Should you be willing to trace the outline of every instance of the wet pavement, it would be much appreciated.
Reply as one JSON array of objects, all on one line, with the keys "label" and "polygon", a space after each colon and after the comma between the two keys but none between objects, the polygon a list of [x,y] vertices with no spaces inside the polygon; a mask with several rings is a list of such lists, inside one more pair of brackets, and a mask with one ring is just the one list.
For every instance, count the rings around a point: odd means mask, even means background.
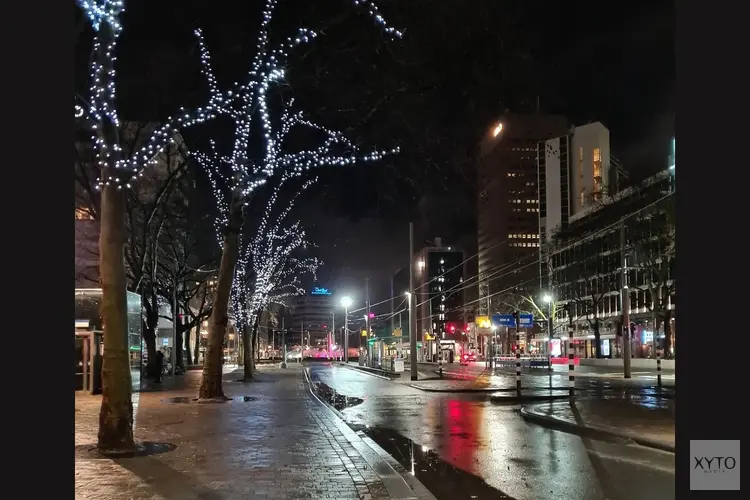
[{"label": "wet pavement", "polygon": [[200,379],[200,372],[186,374],[180,389],[133,394],[135,438],[146,446],[135,456],[104,457],[95,451],[100,396],[77,395],[75,401],[75,486],[76,498],[125,500],[158,499],[199,499],[208,500],[305,498],[310,499],[385,499],[391,497],[382,477],[371,464],[373,458],[364,458],[363,441],[328,409],[312,397],[305,382],[300,366],[286,370],[264,367],[257,383],[246,384],[235,382],[237,375],[226,374],[224,389],[231,401],[220,404],[201,404],[194,401]]},{"label": "wet pavement", "polygon": [[[563,498],[581,500],[674,499],[674,455],[627,442],[592,439],[527,422],[521,417],[519,404],[496,405],[489,402],[485,393],[438,393],[419,390],[406,383],[390,382],[351,369],[322,364],[310,364],[309,369],[312,382],[321,382],[339,394],[357,398],[363,402],[340,411],[352,427],[363,431],[417,477],[438,499],[477,498],[511,498],[519,500],[555,500]],[[602,385],[598,390],[601,397],[616,399],[626,395],[633,401],[657,399],[652,389]]]},{"label": "wet pavement", "polygon": [[535,414],[545,416],[564,421],[576,427],[599,429],[643,442],[649,441],[666,449],[670,448],[674,449],[675,443],[675,423],[673,415],[669,408],[670,400],[648,400],[640,404],[613,400],[581,399],[573,402],[555,402],[524,407]]},{"label": "wet pavement", "polygon": [[[633,371],[631,379],[624,379],[623,374],[611,368],[591,367],[575,367],[576,387],[586,387],[603,383],[608,383],[625,387],[657,386],[657,371]],[[510,377],[515,384],[515,367],[504,367],[486,368],[484,362],[476,362],[463,365],[457,363],[443,364],[443,371],[446,378],[486,386],[501,384]],[[542,383],[540,380],[552,381],[553,385],[561,385],[567,387],[568,377],[568,366],[554,365],[551,372],[546,368],[522,368],[522,383],[532,385]],[[666,388],[675,388],[675,372],[662,372],[662,385]],[[434,370],[438,370],[438,365],[419,363],[419,371],[428,373],[434,378]],[[409,380],[408,374],[409,364],[406,364],[406,372],[402,379]]]},{"label": "wet pavement", "polygon": [[[396,382],[428,391],[470,391],[485,392],[515,390],[516,386],[515,370],[502,369],[485,369],[483,363],[473,363],[468,365],[450,364],[444,366],[444,379],[435,379],[434,374],[428,379],[420,377],[419,381],[411,382],[408,371]],[[674,397],[675,391],[674,377],[671,381],[663,378],[661,387],[656,386],[656,380],[645,377],[628,379],[599,376],[576,377],[575,384],[577,394],[607,398],[607,394],[618,393],[617,397],[641,394],[661,395],[663,397]],[[561,388],[565,390],[568,386],[568,371],[553,370],[525,369],[522,374],[521,389]],[[419,373],[429,372],[430,365],[419,364]]]}]

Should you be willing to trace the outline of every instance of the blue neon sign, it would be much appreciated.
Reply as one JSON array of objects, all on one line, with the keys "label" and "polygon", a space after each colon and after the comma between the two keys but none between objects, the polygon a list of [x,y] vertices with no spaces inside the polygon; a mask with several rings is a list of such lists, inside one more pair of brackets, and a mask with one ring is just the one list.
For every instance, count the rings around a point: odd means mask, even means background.
[{"label": "blue neon sign", "polygon": [[331,295],[331,292],[326,288],[318,287],[314,287],[311,292],[311,295]]}]

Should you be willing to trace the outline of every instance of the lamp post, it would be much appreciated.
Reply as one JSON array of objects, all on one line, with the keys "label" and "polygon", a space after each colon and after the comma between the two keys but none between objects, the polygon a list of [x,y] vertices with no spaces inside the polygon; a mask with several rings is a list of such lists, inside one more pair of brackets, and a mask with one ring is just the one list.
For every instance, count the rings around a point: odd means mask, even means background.
[{"label": "lamp post", "polygon": [[[416,315],[411,313],[415,300],[411,300],[410,294],[409,304],[409,322],[410,344],[410,377],[412,381],[418,381],[417,351],[417,346]],[[415,275],[414,264],[414,225],[411,221],[409,224],[409,290],[410,293],[415,291],[414,282]]]},{"label": "lamp post", "polygon": [[545,293],[542,298],[543,302],[548,305],[547,322],[547,332],[548,336],[547,340],[548,356],[548,368],[551,378],[551,374],[552,368],[551,366],[552,362],[552,358],[551,343],[553,332],[553,316],[552,318],[553,298],[549,293]]},{"label": "lamp post", "polygon": [[[416,343],[412,337],[412,293],[407,291],[405,295],[407,299],[408,307],[408,320],[410,340],[410,362],[411,366],[416,366],[416,356],[412,353],[416,352]],[[412,367],[411,371],[412,373],[415,371]]]},{"label": "lamp post", "polygon": [[352,300],[349,296],[345,296],[340,299],[340,304],[345,310],[344,328],[343,343],[344,351],[343,360],[345,363],[348,362],[348,337],[349,339],[348,330],[348,309],[352,304]]},{"label": "lamp post", "polygon": [[333,357],[333,349],[336,343],[335,328],[335,314],[333,310],[331,312],[332,321],[331,328],[331,341],[329,344],[329,356]]},{"label": "lamp post", "polygon": [[[362,337],[361,332],[359,336],[358,335],[359,341],[358,345],[359,347],[359,364],[362,366],[366,364],[367,355],[365,356],[365,360],[363,360],[362,343]],[[369,314],[365,314],[364,317],[365,325],[366,339],[369,339]],[[367,346],[366,345],[368,356],[369,354],[369,342]]]}]

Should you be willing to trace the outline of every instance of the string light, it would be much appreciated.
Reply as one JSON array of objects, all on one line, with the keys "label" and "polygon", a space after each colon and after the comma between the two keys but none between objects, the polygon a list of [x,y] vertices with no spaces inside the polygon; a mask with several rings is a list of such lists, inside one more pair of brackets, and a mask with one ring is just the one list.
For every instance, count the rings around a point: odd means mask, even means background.
[{"label": "string light", "polygon": [[[309,273],[315,274],[321,263],[318,259],[296,259],[293,253],[310,245],[298,221],[284,228],[283,223],[291,211],[293,201],[277,216],[272,216],[282,185],[316,167],[331,166],[351,166],[358,162],[371,162],[399,152],[398,148],[364,152],[341,133],[314,122],[295,109],[293,100],[281,109],[279,121],[274,122],[268,100],[271,89],[285,79],[285,66],[293,49],[316,39],[317,33],[305,27],[275,47],[271,46],[269,30],[279,0],[266,0],[256,43],[256,53],[244,85],[235,84],[225,93],[219,92],[210,57],[201,29],[195,31],[200,53],[201,69],[209,87],[209,101],[207,106],[213,113],[231,117],[235,127],[231,153],[224,155],[218,153],[212,141],[210,154],[192,152],[193,156],[207,173],[214,191],[219,214],[214,223],[219,247],[223,245],[223,233],[229,220],[231,203],[247,204],[254,193],[277,174],[280,179],[272,194],[253,240],[240,242],[231,295],[231,314],[239,328],[247,326],[253,313],[286,296],[303,293],[299,276]],[[318,131],[323,138],[317,147],[293,153],[285,152],[285,142],[290,132],[297,127]],[[400,38],[403,34],[387,23],[374,2],[353,0],[354,7],[364,8],[390,38]],[[251,159],[249,149],[250,130],[260,130],[262,145],[260,160]],[[293,199],[313,183],[305,182]]]},{"label": "string light", "polygon": [[[232,317],[240,329],[248,325],[252,315],[272,304],[279,303],[286,297],[303,294],[304,290],[301,285],[301,277],[307,274],[316,277],[317,270],[322,263],[316,258],[300,259],[293,257],[294,253],[309,246],[299,220],[288,227],[283,226],[299,194],[315,182],[313,179],[305,183],[277,216],[272,216],[281,190],[287,178],[282,178],[273,191],[255,235],[248,245],[240,245],[241,250],[232,285]],[[251,272],[248,272],[248,263],[252,260]]]},{"label": "string light", "polygon": [[[193,126],[214,118],[220,114],[230,115],[235,121],[237,129],[230,165],[235,173],[247,178],[249,164],[247,151],[254,106],[259,110],[262,132],[266,141],[266,160],[263,164],[263,175],[268,178],[278,166],[288,166],[300,172],[317,165],[350,165],[356,160],[350,155],[330,156],[330,148],[339,143],[334,140],[320,151],[283,159],[282,165],[278,165],[274,156],[279,154],[273,134],[267,102],[268,91],[272,85],[284,79],[284,66],[292,49],[316,39],[317,34],[309,28],[300,28],[294,36],[288,38],[276,48],[270,48],[269,29],[278,0],[266,0],[257,41],[257,51],[245,85],[234,83],[227,92],[220,93],[210,62],[210,56],[200,29],[194,32],[198,41],[202,72],[206,76],[209,89],[209,104],[190,111],[181,108],[175,116],[168,118],[165,124],[155,130],[147,141],[127,158],[121,158],[122,151],[119,144],[109,144],[103,139],[106,126],[120,127],[120,122],[115,105],[116,87],[115,60],[114,53],[118,37],[122,30],[120,19],[125,10],[124,0],[77,0],[77,4],[85,13],[96,33],[94,41],[94,57],[91,65],[90,102],[90,114],[95,135],[94,144],[100,167],[115,166],[106,179],[99,179],[99,187],[114,184],[119,188],[134,183],[141,176],[143,168],[157,163],[158,155],[162,153],[179,129]],[[390,38],[401,38],[404,34],[387,23],[374,1],[353,0],[354,7],[364,8]],[[397,150],[375,152],[361,158],[366,161],[376,160]],[[263,183],[263,179],[246,183],[244,194]]]},{"label": "string light", "polygon": [[[143,169],[158,162],[158,158],[169,146],[179,129],[193,126],[214,118],[220,114],[219,106],[231,106],[231,97],[219,94],[214,81],[208,81],[211,92],[208,104],[189,111],[181,107],[176,115],[168,118],[164,124],[156,128],[145,142],[127,158],[122,158],[122,150],[119,143],[104,139],[106,130],[111,127],[119,128],[121,124],[115,104],[116,94],[115,50],[117,41],[122,29],[120,18],[125,11],[124,0],[77,0],[77,4],[84,12],[95,31],[93,48],[94,56],[91,63],[88,108],[88,112],[93,133],[93,142],[100,168],[113,167],[106,178],[98,179],[98,187],[116,185],[119,189],[132,185],[142,174]],[[81,117],[85,113],[82,107],[75,106],[75,117]],[[205,46],[200,46],[201,54],[207,51]],[[200,45],[202,41],[200,34],[196,33]],[[200,60],[205,63],[203,56]],[[232,91],[226,93],[231,96]]]}]

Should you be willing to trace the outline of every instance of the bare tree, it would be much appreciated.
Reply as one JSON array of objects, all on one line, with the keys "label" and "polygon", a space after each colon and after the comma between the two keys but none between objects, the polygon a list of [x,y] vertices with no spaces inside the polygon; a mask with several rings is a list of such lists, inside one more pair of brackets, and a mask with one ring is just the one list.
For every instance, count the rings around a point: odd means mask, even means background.
[{"label": "bare tree", "polygon": [[91,63],[90,91],[88,97],[88,117],[90,126],[95,137],[94,147],[101,176],[97,183],[101,191],[98,216],[100,224],[99,257],[102,294],[101,313],[104,326],[102,370],[102,403],[99,422],[98,447],[104,450],[133,450],[135,446],[133,438],[133,419],[126,294],[127,282],[124,251],[126,236],[125,216],[126,208],[125,193],[137,180],[144,167],[155,164],[155,158],[167,145],[176,129],[205,121],[215,115],[214,103],[191,111],[180,110],[180,114],[158,127],[141,148],[128,157],[124,157],[121,146],[119,130],[120,124],[116,102],[116,88],[115,55],[118,38],[122,30],[121,20],[125,7],[125,0],[77,0],[77,5],[81,8],[95,32]]},{"label": "bare tree", "polygon": [[187,205],[183,205],[181,210],[171,212],[171,216],[180,222],[169,226],[162,235],[160,249],[160,264],[163,274],[166,278],[160,288],[161,295],[170,305],[171,314],[160,316],[171,321],[174,327],[177,368],[184,371],[183,345],[188,353],[188,360],[196,359],[190,356],[189,336],[192,329],[199,326],[210,316],[212,309],[212,295],[215,279],[217,260],[215,255],[202,256],[197,228],[199,221],[192,217]]},{"label": "bare tree", "polygon": [[580,265],[580,279],[572,284],[573,295],[572,299],[576,307],[577,316],[585,318],[593,332],[594,336],[596,358],[602,358],[601,334],[600,330],[601,324],[600,311],[611,290],[618,289],[618,273],[604,271],[599,264],[593,264],[590,260]]},{"label": "bare tree", "polygon": [[[156,157],[157,164],[145,173],[139,182],[125,193],[125,222],[126,234],[124,256],[128,290],[140,295],[143,308],[143,320],[142,335],[146,346],[148,363],[146,376],[156,376],[160,367],[155,366],[156,334],[159,315],[159,297],[170,273],[165,274],[160,261],[159,247],[164,243],[164,234],[178,223],[179,217],[175,217],[185,204],[189,194],[186,190],[189,180],[187,174],[188,163],[181,136],[175,133],[172,141]],[[98,215],[100,194],[95,181],[101,176],[98,165],[92,161],[91,150],[83,140],[76,144],[77,153],[75,169],[76,179],[76,204],[78,212],[83,210],[94,218]],[[158,125],[133,122],[123,122],[119,129],[121,149],[126,156],[137,151]],[[99,260],[98,246],[87,244],[93,242],[77,241],[80,251],[86,254],[87,261],[95,262]],[[87,281],[98,281],[96,269],[85,267],[79,271]],[[93,231],[79,231],[77,238],[95,238],[98,232]]]},{"label": "bare tree", "polygon": [[[222,386],[222,351],[229,321],[229,308],[232,284],[240,251],[239,240],[244,220],[243,208],[257,189],[276,173],[288,173],[299,175],[311,168],[327,165],[336,166],[350,165],[360,160],[378,160],[387,153],[378,151],[362,156],[358,147],[342,135],[308,120],[299,112],[292,112],[292,102],[283,108],[280,123],[274,123],[269,96],[270,90],[284,79],[284,68],[290,51],[314,39],[317,33],[307,28],[298,29],[296,36],[277,46],[271,46],[269,28],[278,1],[266,0],[258,38],[257,52],[248,75],[248,81],[237,93],[236,106],[224,112],[235,122],[234,144],[230,155],[220,155],[213,149],[211,155],[196,155],[200,162],[210,171],[220,173],[229,191],[219,220],[222,237],[222,253],[208,336],[202,381],[199,391],[199,399],[225,399]],[[303,127],[320,133],[324,137],[319,146],[292,153],[285,141],[292,127]],[[252,160],[249,149],[250,131],[255,127],[262,131],[263,154],[260,159]],[[358,7],[365,7],[389,36],[400,36],[399,32],[388,25],[373,2],[362,4],[355,2]],[[201,43],[203,68],[208,77],[212,94],[217,94],[208,54]]]},{"label": "bare tree", "polygon": [[[243,336],[245,381],[253,379],[254,360],[260,353],[253,354],[257,341],[259,325],[264,312],[268,313],[276,306],[280,305],[285,297],[304,293],[300,280],[303,275],[310,274],[314,277],[320,262],[314,258],[301,259],[294,256],[309,246],[299,222],[288,225],[287,219],[299,194],[310,186],[314,180],[304,183],[291,199],[286,202],[283,209],[274,214],[283,187],[287,178],[283,177],[271,194],[265,212],[250,243],[243,250],[233,285],[233,314],[235,321]],[[252,266],[248,270],[248,261]]]},{"label": "bare tree", "polygon": [[637,243],[634,249],[634,266],[642,273],[647,293],[646,305],[653,317],[655,346],[659,335],[660,324],[664,324],[664,341],[663,348],[665,357],[671,357],[671,320],[673,312],[669,305],[670,298],[675,292],[674,266],[675,262],[675,212],[674,197],[670,196],[640,214],[633,227],[634,239]]}]

